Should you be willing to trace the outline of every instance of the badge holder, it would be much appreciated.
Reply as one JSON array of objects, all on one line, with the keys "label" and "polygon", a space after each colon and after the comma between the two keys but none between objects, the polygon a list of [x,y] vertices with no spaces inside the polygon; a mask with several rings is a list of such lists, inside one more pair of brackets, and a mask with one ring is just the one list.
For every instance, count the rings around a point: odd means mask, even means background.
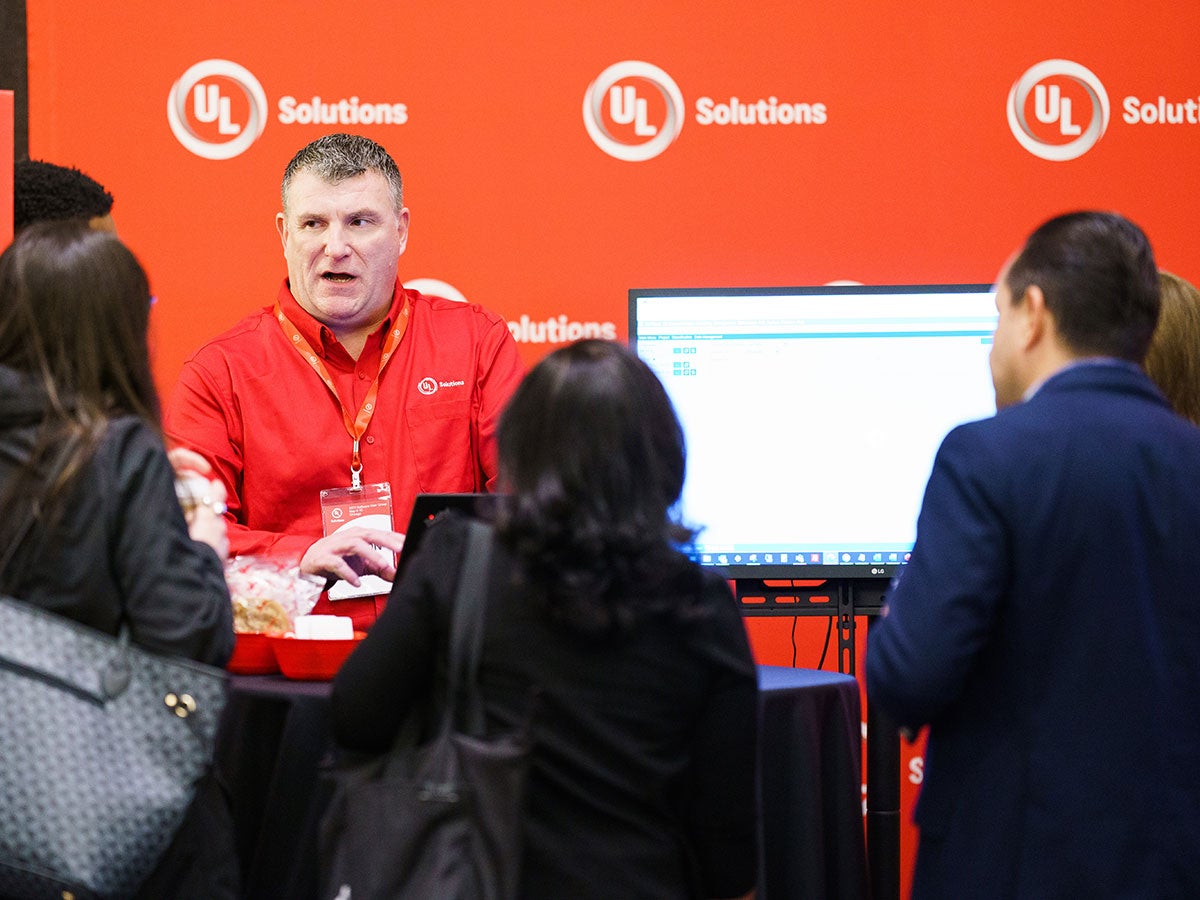
[{"label": "badge holder", "polygon": [[[350,527],[359,527],[393,531],[392,503],[390,483],[384,482],[357,487],[326,489],[319,492],[324,536],[328,536]],[[390,593],[393,584],[375,575],[367,574],[360,577],[360,585],[356,587],[344,580],[338,580],[326,594],[331,601]],[[384,548],[374,547],[381,556],[394,564],[395,558],[391,551]]]}]

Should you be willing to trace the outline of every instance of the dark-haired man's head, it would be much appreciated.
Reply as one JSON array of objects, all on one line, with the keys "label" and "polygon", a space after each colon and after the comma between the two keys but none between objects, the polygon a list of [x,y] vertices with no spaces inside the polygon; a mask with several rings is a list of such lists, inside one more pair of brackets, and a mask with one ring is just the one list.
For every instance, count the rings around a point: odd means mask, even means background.
[{"label": "dark-haired man's head", "polygon": [[104,187],[80,170],[43,161],[23,160],[15,163],[13,184],[14,202],[14,232],[18,232],[34,222],[85,219],[95,229],[116,232],[111,214],[114,198]]},{"label": "dark-haired man's head", "polygon": [[1142,363],[1159,316],[1159,280],[1153,252],[1144,231],[1127,219],[1113,212],[1082,211],[1058,216],[1039,226],[1006,265],[997,283],[997,305],[1000,315],[992,351],[992,373],[999,407],[1016,402],[1034,385],[1074,358],[1109,357]]}]

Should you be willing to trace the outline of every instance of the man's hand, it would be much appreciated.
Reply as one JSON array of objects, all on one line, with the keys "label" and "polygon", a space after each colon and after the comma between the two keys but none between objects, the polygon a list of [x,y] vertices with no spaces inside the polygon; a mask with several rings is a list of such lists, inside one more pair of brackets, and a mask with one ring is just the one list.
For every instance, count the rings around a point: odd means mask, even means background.
[{"label": "man's hand", "polygon": [[388,581],[395,579],[396,570],[393,554],[400,551],[404,542],[404,535],[393,531],[371,528],[349,527],[318,540],[308,548],[300,562],[300,571],[323,577],[333,577],[344,580],[356,587],[360,585],[360,576],[366,574],[376,575]]}]

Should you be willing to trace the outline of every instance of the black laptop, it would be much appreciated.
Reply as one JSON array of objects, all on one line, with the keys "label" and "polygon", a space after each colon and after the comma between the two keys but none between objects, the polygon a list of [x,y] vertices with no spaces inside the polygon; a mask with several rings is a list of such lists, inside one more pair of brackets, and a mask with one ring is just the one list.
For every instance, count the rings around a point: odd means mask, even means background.
[{"label": "black laptop", "polygon": [[454,510],[471,517],[480,517],[494,499],[495,495],[484,493],[421,493],[416,497],[405,534],[405,541],[397,559],[397,581],[417,550],[429,526],[446,512]]}]

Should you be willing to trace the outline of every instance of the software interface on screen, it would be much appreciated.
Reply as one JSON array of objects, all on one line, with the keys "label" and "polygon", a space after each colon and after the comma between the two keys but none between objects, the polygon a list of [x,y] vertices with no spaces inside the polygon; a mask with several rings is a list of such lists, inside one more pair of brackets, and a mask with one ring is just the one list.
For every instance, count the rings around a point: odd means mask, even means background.
[{"label": "software interface on screen", "polygon": [[831,287],[783,293],[754,292],[630,291],[631,334],[638,354],[657,372],[673,401],[686,433],[689,467],[681,505],[685,521],[702,528],[692,553],[701,563],[726,567],[848,567],[861,574],[887,574],[906,561],[914,539],[917,513],[937,447],[952,426],[995,413],[988,356],[997,314],[989,285],[888,288]]}]

